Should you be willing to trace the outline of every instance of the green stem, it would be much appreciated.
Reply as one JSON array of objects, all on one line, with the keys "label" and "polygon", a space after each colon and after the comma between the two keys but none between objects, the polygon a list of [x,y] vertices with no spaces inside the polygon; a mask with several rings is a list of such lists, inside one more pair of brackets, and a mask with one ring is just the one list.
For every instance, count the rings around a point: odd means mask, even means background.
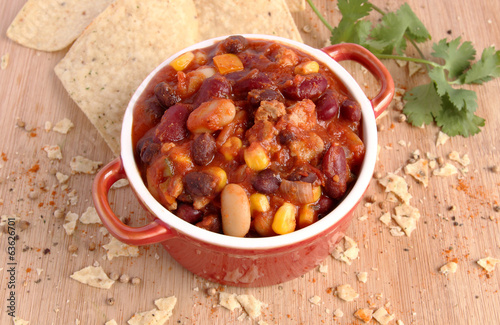
[{"label": "green stem", "polygon": [[318,17],[329,30],[331,32],[333,32],[334,29],[326,20],[314,5],[311,0],[306,0],[312,9]]},{"label": "green stem", "polygon": [[384,54],[374,54],[377,58],[382,59],[392,59],[396,60],[409,61],[418,63],[422,63],[427,65],[431,65],[433,67],[439,67],[440,65],[434,62],[424,59],[403,56]]}]

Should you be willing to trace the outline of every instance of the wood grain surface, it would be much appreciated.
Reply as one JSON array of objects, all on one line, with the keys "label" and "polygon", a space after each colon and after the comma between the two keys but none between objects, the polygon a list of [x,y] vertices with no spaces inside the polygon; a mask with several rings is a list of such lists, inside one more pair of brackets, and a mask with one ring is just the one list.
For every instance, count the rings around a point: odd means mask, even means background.
[{"label": "wood grain surface", "polygon": [[[179,299],[168,324],[257,324],[257,320],[238,320],[242,310],[232,312],[219,306],[217,297],[205,294],[208,286],[233,293],[250,294],[267,304],[259,320],[272,324],[364,324],[352,315],[359,308],[384,307],[405,324],[500,324],[500,265],[488,275],[475,261],[488,256],[500,258],[500,213],[493,209],[499,203],[500,173],[492,173],[492,166],[500,166],[499,137],[500,79],[473,89],[478,93],[478,115],[486,119],[486,125],[480,134],[469,138],[456,137],[436,148],[437,127],[416,128],[396,120],[400,113],[391,107],[388,115],[378,122],[384,129],[379,132],[380,156],[376,169],[384,175],[405,165],[415,149],[445,158],[454,150],[470,157],[469,173],[442,178],[432,176],[427,189],[406,175],[413,202],[423,215],[411,237],[394,237],[378,219],[383,212],[378,203],[385,200],[384,189],[373,180],[367,195],[377,198],[374,204],[360,204],[347,235],[359,242],[360,256],[350,266],[328,257],[322,264],[329,266],[327,273],[313,271],[293,281],[270,287],[245,289],[215,285],[195,276],[181,267],[158,245],[140,248],[140,257],[120,257],[109,261],[103,258],[109,237],[104,237],[97,226],[79,224],[73,236],[65,235],[62,219],[54,218],[54,209],[66,206],[69,190],[77,190],[78,204],[66,208],[81,215],[91,204],[92,175],[71,175],[68,190],[61,189],[50,170],[70,174],[69,161],[78,154],[107,164],[114,156],[92,125],[67,94],[53,72],[54,67],[67,51],[48,53],[24,48],[4,36],[8,26],[22,6],[24,1],[0,1],[0,56],[9,53],[10,61],[6,69],[0,71],[0,214],[17,216],[31,224],[26,229],[16,228],[18,239],[15,252],[16,272],[16,315],[33,325],[70,324],[103,324],[112,318],[122,325],[136,312],[154,309],[154,299],[174,295]],[[461,36],[465,40],[471,40],[478,51],[493,44],[500,46],[500,1],[432,0],[410,0],[410,5],[429,30],[434,40]],[[110,290],[93,288],[69,279],[73,272],[97,262],[105,271],[141,278],[140,285],[116,282]],[[311,10],[293,14],[306,44],[323,47],[330,36]],[[9,290],[8,235],[1,233],[0,241],[0,325],[13,324],[7,313]],[[144,213],[128,187],[111,191],[110,199],[117,214],[130,217],[133,225],[144,224]],[[428,80],[425,75],[409,76],[407,70],[392,62],[385,62],[393,76],[397,87],[409,88]],[[345,64],[370,95],[377,91],[377,83],[354,64]],[[315,0],[316,5],[335,27],[340,18],[335,1]],[[43,130],[46,120],[54,123],[66,117],[76,125],[67,135]],[[334,296],[332,288],[348,283],[361,295],[353,302],[345,302]],[[63,160],[49,160],[42,147],[55,144],[62,146]],[[439,272],[439,267],[454,259],[458,260],[458,272],[446,276]],[[375,0],[378,7],[394,10],[404,2]],[[368,272],[368,282],[360,283],[356,277],[357,272]],[[311,304],[308,299],[316,295],[322,299],[318,305]],[[430,41],[421,47],[428,56],[432,50]],[[333,312],[337,309],[343,310],[344,317],[334,319]],[[73,254],[68,252],[69,245],[77,245],[78,251]],[[15,125],[18,118],[26,124],[24,129]],[[30,199],[29,192],[37,192],[38,198]],[[114,305],[106,304],[107,298],[114,298]],[[380,17],[374,12],[370,18],[375,20]],[[43,182],[47,191],[39,189]],[[95,250],[88,249],[95,243]]]}]

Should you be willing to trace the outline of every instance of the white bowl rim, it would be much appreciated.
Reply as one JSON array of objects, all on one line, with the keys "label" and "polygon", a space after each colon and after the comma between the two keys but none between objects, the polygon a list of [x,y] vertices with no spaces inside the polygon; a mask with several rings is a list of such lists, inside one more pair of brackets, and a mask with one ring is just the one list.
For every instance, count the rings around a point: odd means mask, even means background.
[{"label": "white bowl rim", "polygon": [[347,89],[352,97],[360,104],[362,112],[362,123],[363,141],[365,145],[365,156],[358,177],[349,193],[335,209],[327,215],[311,225],[288,234],[270,237],[246,238],[235,237],[211,232],[191,224],[179,218],[160,204],[150,193],[144,183],[135,161],[132,145],[132,127],[134,106],[142,93],[155,75],[175,58],[186,52],[207,47],[230,36],[222,36],[200,42],[186,48],[172,55],[151,72],[144,80],[131,98],[124,115],[121,134],[121,158],[129,183],[151,213],[177,232],[206,243],[226,248],[248,250],[264,250],[278,248],[296,244],[307,240],[332,227],[353,209],[364,194],[372,177],[376,161],[377,151],[377,134],[375,118],[372,105],[354,78],[339,64],[324,52],[299,42],[276,36],[257,34],[240,34],[249,39],[273,41],[294,47],[313,56],[330,68]]}]

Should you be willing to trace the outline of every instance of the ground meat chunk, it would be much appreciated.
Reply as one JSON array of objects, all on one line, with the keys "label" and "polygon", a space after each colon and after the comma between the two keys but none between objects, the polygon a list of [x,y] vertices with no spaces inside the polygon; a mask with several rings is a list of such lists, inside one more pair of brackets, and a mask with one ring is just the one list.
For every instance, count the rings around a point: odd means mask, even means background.
[{"label": "ground meat chunk", "polygon": [[288,113],[282,117],[276,126],[280,130],[285,129],[287,125],[293,126],[303,130],[309,130],[316,125],[317,119],[315,109],[315,104],[310,99],[305,99],[287,108]]},{"label": "ground meat chunk", "polygon": [[286,110],[284,104],[276,100],[270,101],[262,101],[260,105],[255,114],[255,121],[270,121],[274,122],[280,117],[286,114]]},{"label": "ground meat chunk", "polygon": [[289,147],[291,152],[291,156],[294,156],[301,161],[305,162],[309,162],[313,159],[321,154],[324,150],[324,142],[315,132],[310,132],[306,138],[295,140],[290,142]]},{"label": "ground meat chunk", "polygon": [[270,121],[264,120],[260,120],[255,123],[251,128],[247,130],[245,137],[247,138],[250,143],[255,142],[264,142],[272,140],[278,133],[278,131]]}]

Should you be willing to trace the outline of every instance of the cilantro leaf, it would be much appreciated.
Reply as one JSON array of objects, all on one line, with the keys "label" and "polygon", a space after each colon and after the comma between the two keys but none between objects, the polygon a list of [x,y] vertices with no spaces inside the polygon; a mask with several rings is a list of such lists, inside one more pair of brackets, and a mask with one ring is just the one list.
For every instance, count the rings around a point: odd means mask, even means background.
[{"label": "cilantro leaf", "polygon": [[444,96],[442,99],[442,109],[435,115],[435,119],[438,126],[442,128],[442,131],[450,136],[463,135],[461,136],[467,137],[478,133],[482,130],[479,127],[485,126],[485,120],[466,110],[457,111],[455,107],[450,101],[448,96]]},{"label": "cilantro leaf", "polygon": [[431,54],[435,57],[441,58],[445,60],[444,69],[448,70],[448,77],[453,80],[459,77],[464,71],[470,67],[470,61],[474,59],[476,52],[471,42],[464,42],[460,47],[461,37],[459,37],[449,42],[445,39],[440,40],[439,42],[433,44],[433,48],[434,52]]},{"label": "cilantro leaf", "polygon": [[457,88],[453,88],[450,84],[446,79],[445,73],[443,67],[434,67],[429,73],[429,77],[434,81],[436,85],[436,89],[439,96],[443,96],[448,95],[451,103],[459,110],[466,109],[470,112],[475,112],[477,105],[477,96],[475,92],[470,90]]},{"label": "cilantro leaf", "polygon": [[397,12],[397,14],[402,21],[406,22],[407,26],[407,31],[410,37],[417,42],[420,43],[431,39],[431,36],[428,31],[420,20],[412,10],[408,3],[404,3]]},{"label": "cilantro leaf", "polygon": [[469,84],[481,84],[490,80],[497,77],[500,77],[500,51],[495,51],[495,47],[492,46],[482,51],[481,59],[471,66],[464,76],[462,83]]},{"label": "cilantro leaf", "polygon": [[369,0],[338,0],[338,7],[342,15],[342,18],[338,26],[332,30],[332,35],[330,39],[331,43],[334,44],[345,42],[357,42],[358,44],[365,41],[371,27],[371,23],[367,21],[358,21],[363,17],[367,16],[372,9],[372,4],[367,1]]},{"label": "cilantro leaf", "polygon": [[437,92],[436,88],[433,82],[418,86],[406,92],[404,99],[406,102],[403,112],[407,117],[408,121],[413,125],[419,127],[423,124],[429,124],[433,122],[434,118],[441,108],[441,98]]}]

